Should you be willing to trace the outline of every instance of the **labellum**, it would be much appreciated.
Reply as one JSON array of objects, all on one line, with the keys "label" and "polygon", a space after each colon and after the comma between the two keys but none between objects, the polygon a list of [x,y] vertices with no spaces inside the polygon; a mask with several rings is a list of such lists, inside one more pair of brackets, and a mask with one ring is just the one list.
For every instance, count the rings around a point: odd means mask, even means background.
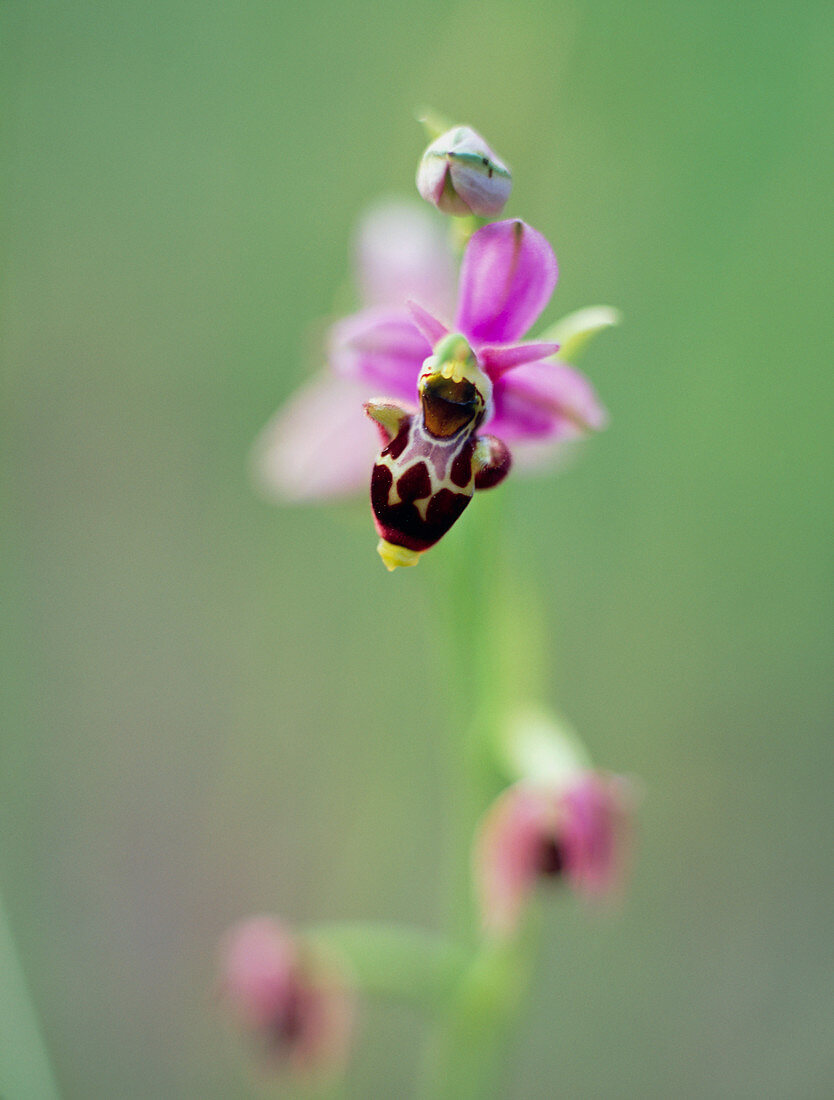
[{"label": "labellum", "polygon": [[476,431],[491,411],[492,383],[481,368],[466,338],[455,333],[443,337],[423,366],[418,382],[419,411],[411,414],[397,405],[376,400],[364,405],[369,416],[377,422],[385,445],[374,464],[371,481],[371,503],[380,540],[377,550],[388,570],[412,565],[449,530],[467,506],[476,490],[499,484],[510,468],[510,452],[500,440]]}]

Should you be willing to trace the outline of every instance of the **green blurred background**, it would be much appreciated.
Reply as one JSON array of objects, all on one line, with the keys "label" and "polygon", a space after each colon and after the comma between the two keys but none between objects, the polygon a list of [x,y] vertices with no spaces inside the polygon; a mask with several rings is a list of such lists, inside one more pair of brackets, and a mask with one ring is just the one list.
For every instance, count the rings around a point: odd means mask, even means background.
[{"label": "green blurred background", "polygon": [[[354,219],[378,193],[410,193],[422,139],[411,112],[424,102],[479,129],[515,169],[510,214],[523,216],[555,242],[562,279],[545,321],[597,300],[621,306],[627,323],[592,347],[584,363],[612,414],[611,426],[563,476],[509,482],[504,490],[518,561],[536,574],[553,640],[550,701],[571,716],[600,764],[643,777],[639,862],[623,913],[601,920],[564,898],[547,905],[542,963],[507,1074],[506,1097],[824,1097],[834,1090],[831,849],[830,536],[832,161],[831,3],[379,3],[7,2],[2,5],[3,159],[3,679],[0,754],[0,882],[64,1097],[242,1099],[258,1092],[220,1022],[212,994],[214,944],[229,922],[263,909],[299,921],[368,916],[436,924],[443,702],[427,683],[432,571],[386,575],[364,505],[279,510],[258,499],[247,482],[247,449],[262,424],[314,366],[315,331],[343,286]],[[407,1010],[368,1006],[349,1084],[351,1097],[407,1096],[419,1051],[420,1025]]]}]

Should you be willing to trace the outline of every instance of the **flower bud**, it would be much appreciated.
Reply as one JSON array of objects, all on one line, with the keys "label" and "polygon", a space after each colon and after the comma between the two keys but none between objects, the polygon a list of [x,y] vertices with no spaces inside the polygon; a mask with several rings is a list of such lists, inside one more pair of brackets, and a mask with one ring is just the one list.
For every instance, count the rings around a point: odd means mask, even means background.
[{"label": "flower bud", "polygon": [[459,216],[495,217],[501,212],[510,194],[512,183],[510,171],[497,157],[482,137],[468,126],[458,126],[441,135],[424,152],[417,173],[417,188],[422,197],[446,213]]}]

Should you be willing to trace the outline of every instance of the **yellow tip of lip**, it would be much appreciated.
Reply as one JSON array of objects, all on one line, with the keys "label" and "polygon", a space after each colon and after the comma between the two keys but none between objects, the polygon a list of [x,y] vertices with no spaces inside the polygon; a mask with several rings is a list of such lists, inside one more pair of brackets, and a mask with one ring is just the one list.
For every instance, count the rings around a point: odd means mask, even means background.
[{"label": "yellow tip of lip", "polygon": [[389,573],[399,567],[410,567],[416,565],[420,559],[421,553],[399,545],[393,544],[384,539],[380,539],[376,549]]}]

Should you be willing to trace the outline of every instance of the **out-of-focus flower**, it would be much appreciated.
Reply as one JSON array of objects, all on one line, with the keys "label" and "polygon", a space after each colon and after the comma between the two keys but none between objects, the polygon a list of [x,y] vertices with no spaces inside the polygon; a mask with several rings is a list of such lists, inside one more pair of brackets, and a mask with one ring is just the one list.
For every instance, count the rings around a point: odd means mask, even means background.
[{"label": "out-of-focus flower", "polygon": [[421,196],[447,214],[462,216],[496,217],[501,212],[510,195],[512,184],[510,171],[481,136],[468,126],[457,126],[444,133],[427,147],[419,164],[416,183]]},{"label": "out-of-focus flower", "polygon": [[328,1075],[340,1071],[347,1059],[353,1025],[353,1003],[344,980],[331,960],[317,956],[282,924],[267,915],[245,920],[230,930],[222,946],[221,959],[221,986],[224,997],[241,1025],[263,1043],[266,1055],[276,1068],[286,1067],[292,1072],[307,1076]]},{"label": "out-of-focus flower", "polygon": [[[391,362],[410,361],[421,354],[425,342],[412,324],[405,303],[411,296],[442,312],[453,301],[454,259],[444,228],[428,210],[415,202],[390,200],[374,206],[360,222],[354,244],[354,275],[364,308],[355,317],[369,333],[370,347],[364,344],[360,333],[348,348],[342,334],[354,318],[345,319],[332,329],[329,344],[341,347],[340,372],[325,368],[295,393],[264,428],[254,445],[252,458],[255,481],[266,495],[281,503],[329,499],[365,489],[378,447],[378,435],[363,413],[363,402],[375,395],[403,396],[402,372],[393,380],[386,373]],[[409,377],[408,396],[413,399],[416,373]],[[375,364],[384,368],[381,374],[374,372]]]},{"label": "out-of-focus flower", "polygon": [[539,878],[561,878],[584,897],[600,897],[614,893],[622,882],[629,853],[633,799],[630,783],[622,777],[584,770],[566,781],[552,784],[521,781],[506,789],[485,813],[476,840],[474,869],[484,929],[491,934],[508,935],[515,931]]}]

